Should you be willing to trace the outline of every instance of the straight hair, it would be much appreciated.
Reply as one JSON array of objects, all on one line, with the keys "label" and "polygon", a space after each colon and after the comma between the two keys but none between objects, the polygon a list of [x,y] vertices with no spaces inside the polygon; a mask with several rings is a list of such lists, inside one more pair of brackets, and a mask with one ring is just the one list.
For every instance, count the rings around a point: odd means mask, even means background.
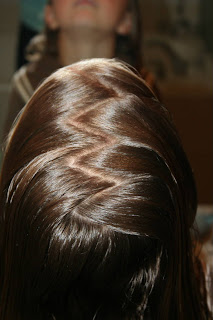
[{"label": "straight hair", "polygon": [[203,275],[198,258],[194,254],[191,233],[197,206],[196,191],[193,174],[168,110],[162,105],[136,72],[120,62],[106,59],[93,59],[80,62],[60,69],[44,81],[24,108],[9,135],[4,157],[0,181],[0,320],[6,320],[81,319],[94,320],[140,320],[144,319],[163,320],[201,320],[212,319],[207,306]]}]

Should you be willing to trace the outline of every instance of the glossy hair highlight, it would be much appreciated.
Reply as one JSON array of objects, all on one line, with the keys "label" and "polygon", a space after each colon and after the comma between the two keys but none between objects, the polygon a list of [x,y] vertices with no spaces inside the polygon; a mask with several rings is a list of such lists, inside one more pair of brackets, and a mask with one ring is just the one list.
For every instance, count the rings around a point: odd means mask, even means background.
[{"label": "glossy hair highlight", "polygon": [[139,76],[126,66],[113,60],[93,59],[62,68],[49,77],[36,91],[24,109],[8,138],[0,181],[0,320],[52,319],[141,320],[149,316],[153,319],[166,320],[211,319],[205,300],[205,290],[200,289],[199,275],[195,275],[195,266],[198,262],[194,260],[190,231],[196,214],[196,192],[192,172],[167,109],[157,99]]}]

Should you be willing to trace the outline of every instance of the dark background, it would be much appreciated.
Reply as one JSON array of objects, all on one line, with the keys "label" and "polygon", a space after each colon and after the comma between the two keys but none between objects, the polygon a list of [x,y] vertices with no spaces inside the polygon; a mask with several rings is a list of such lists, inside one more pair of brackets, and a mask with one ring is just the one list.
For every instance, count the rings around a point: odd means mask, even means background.
[{"label": "dark background", "polygon": [[163,101],[172,113],[175,122],[182,139],[183,144],[193,169],[197,183],[199,203],[203,203],[213,204],[213,0],[142,0],[143,9],[142,13],[144,29],[144,61],[146,66],[156,74]]}]

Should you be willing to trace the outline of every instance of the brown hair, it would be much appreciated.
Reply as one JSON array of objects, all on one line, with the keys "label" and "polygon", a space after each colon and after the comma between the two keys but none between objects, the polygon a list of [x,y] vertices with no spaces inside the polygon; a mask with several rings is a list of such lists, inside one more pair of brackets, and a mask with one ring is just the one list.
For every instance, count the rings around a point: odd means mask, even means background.
[{"label": "brown hair", "polygon": [[199,280],[195,275],[190,233],[196,210],[196,192],[191,169],[167,110],[160,103],[138,75],[119,62],[105,59],[93,59],[62,68],[46,79],[34,94],[24,109],[9,137],[4,159],[0,183],[0,254],[0,320],[51,319],[99,319],[103,320],[122,319],[144,319],[149,315],[154,319],[167,320],[210,319],[205,299],[205,291],[200,291]]},{"label": "brown hair", "polygon": [[[142,35],[141,10],[139,0],[129,0],[129,4],[128,9],[132,15],[132,28],[131,33],[125,36],[117,35],[116,40],[115,57],[116,57],[130,64],[139,70],[141,70],[142,66],[142,55],[141,51]],[[46,52],[56,57],[58,53],[57,44],[58,30],[52,30],[46,25],[43,33],[39,35],[34,37],[30,43],[27,49],[27,59],[30,61],[39,59],[41,55],[45,54]],[[47,1],[47,5],[51,5],[51,1]]]}]

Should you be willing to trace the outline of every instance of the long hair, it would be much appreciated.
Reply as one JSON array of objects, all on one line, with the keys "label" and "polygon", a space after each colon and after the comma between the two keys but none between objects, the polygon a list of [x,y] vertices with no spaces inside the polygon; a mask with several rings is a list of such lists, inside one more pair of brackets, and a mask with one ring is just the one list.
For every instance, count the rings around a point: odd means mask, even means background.
[{"label": "long hair", "polygon": [[167,109],[161,104],[137,74],[121,63],[105,59],[94,59],[80,62],[60,69],[44,81],[27,104],[9,135],[2,168],[0,186],[0,320],[53,319],[141,320],[147,318],[163,320],[210,319],[205,299],[205,290],[200,289],[199,274],[195,274],[195,263],[190,232],[196,214],[196,192],[192,172]]},{"label": "long hair", "polygon": [[[141,70],[142,66],[142,21],[140,4],[139,0],[129,0],[128,10],[132,13],[132,28],[130,34],[123,36],[117,34],[116,38],[115,57],[126,62],[130,64],[138,70]],[[31,61],[39,59],[43,54],[47,53],[53,56],[57,57],[58,53],[57,42],[58,30],[52,30],[46,25],[43,32],[39,35],[34,37],[28,46],[26,55],[28,60]],[[49,0],[46,4],[51,5],[51,0]]]}]

